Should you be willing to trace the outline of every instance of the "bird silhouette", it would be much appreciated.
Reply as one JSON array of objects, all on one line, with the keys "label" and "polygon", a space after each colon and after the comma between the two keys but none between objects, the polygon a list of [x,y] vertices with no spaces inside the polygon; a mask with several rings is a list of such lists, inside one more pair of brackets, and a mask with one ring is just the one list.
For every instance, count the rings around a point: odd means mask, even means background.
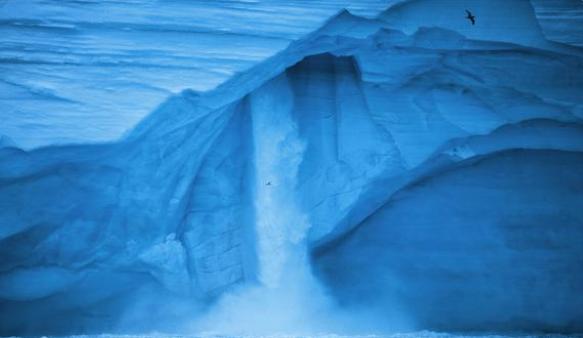
[{"label": "bird silhouette", "polygon": [[468,10],[466,10],[467,15],[466,18],[470,20],[472,25],[475,25],[475,16]]}]

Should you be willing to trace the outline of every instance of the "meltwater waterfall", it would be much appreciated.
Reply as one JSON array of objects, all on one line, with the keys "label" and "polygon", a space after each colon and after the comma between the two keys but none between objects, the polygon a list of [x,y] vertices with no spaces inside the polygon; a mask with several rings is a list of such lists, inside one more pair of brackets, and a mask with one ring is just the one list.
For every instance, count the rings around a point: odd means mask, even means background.
[{"label": "meltwater waterfall", "polygon": [[290,333],[309,332],[322,329],[326,321],[322,317],[330,305],[318,283],[311,273],[307,249],[307,235],[310,225],[307,214],[302,211],[296,191],[298,171],[304,155],[305,143],[300,137],[294,117],[293,95],[286,77],[282,74],[249,96],[249,109],[252,121],[254,177],[255,250],[257,258],[257,283],[231,292],[222,298],[208,317],[204,329],[224,334]]},{"label": "meltwater waterfall", "polygon": [[295,191],[297,173],[303,157],[304,143],[300,140],[296,125],[291,115],[293,106],[290,94],[286,92],[285,80],[275,80],[284,94],[279,97],[260,91],[251,98],[255,157],[256,184],[255,189],[255,204],[257,247],[260,283],[266,287],[274,289],[282,286],[287,280],[308,274],[305,239],[309,226],[309,221],[298,205]]}]

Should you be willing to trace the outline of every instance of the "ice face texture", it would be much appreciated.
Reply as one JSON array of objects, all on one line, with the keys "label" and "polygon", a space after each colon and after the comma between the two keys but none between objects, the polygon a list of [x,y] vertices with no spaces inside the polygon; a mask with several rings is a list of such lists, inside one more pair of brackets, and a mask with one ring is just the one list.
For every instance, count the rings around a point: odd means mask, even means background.
[{"label": "ice face texture", "polygon": [[42,0],[0,0],[0,28],[2,35],[0,46],[0,111],[2,115],[1,133],[6,134],[21,147],[29,149],[47,145],[111,141],[119,138],[169,96],[185,89],[210,90],[237,72],[245,70],[286,47],[288,43],[316,29],[328,18],[344,7],[362,15],[375,16],[394,0],[364,0],[268,1],[228,0],[224,1],[178,0],[163,1],[141,0],[91,1],[65,0],[50,2]]},{"label": "ice face texture", "polygon": [[[201,91],[210,90],[236,73],[244,70],[286,48],[289,43],[318,28],[326,19],[345,7],[356,14],[372,18],[388,7],[403,2],[399,0],[290,0],[286,1],[254,0],[196,1],[178,0],[164,1],[142,0],[90,1],[0,0],[0,28],[2,35],[0,46],[0,108],[2,119],[0,133],[9,137],[24,150],[48,145],[111,141],[119,138],[169,96],[187,88]],[[544,33],[548,39],[583,46],[583,6],[580,0],[531,0]],[[516,16],[501,18],[499,14],[509,7],[502,1],[494,7],[464,0],[464,4],[477,15],[479,28],[487,27],[498,40],[508,35],[528,37],[538,34],[538,30],[513,32],[524,18]],[[455,25],[469,33],[473,32],[459,16],[464,15],[453,1],[439,1],[450,6],[441,10],[433,4],[430,10],[421,10],[411,15],[404,13],[409,4],[397,12],[408,17],[402,29],[436,25],[431,21],[439,18],[440,24]],[[510,30],[499,24],[498,20],[512,20]]]},{"label": "ice face texture", "polygon": [[[464,8],[444,6],[460,15],[446,21],[430,1],[414,1],[387,10],[376,19],[361,18],[343,10],[319,29],[246,72],[240,73],[210,92],[185,91],[168,99],[121,140],[109,144],[48,147],[28,152],[10,146],[0,147],[0,313],[0,334],[39,334],[125,330],[178,329],[185,319],[198,316],[221,295],[248,284],[274,282],[272,273],[282,266],[268,258],[293,240],[305,242],[315,274],[342,308],[367,308],[382,318],[404,317],[413,327],[446,329],[583,330],[583,261],[583,198],[583,130],[582,123],[583,54],[580,49],[546,41],[527,2],[496,2],[498,30],[515,30],[511,35],[493,34],[486,25],[467,32]],[[291,216],[303,214],[295,230],[284,212],[285,233],[271,227],[269,219],[277,218],[267,206],[288,203]],[[475,1],[477,17],[492,10],[486,1]],[[428,28],[414,17],[432,18]]]}]

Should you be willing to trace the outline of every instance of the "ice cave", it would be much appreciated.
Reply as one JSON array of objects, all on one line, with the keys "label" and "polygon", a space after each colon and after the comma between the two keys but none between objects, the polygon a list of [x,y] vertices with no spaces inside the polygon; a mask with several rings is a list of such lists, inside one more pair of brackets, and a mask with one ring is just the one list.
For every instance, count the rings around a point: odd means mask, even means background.
[{"label": "ice cave", "polygon": [[583,333],[583,2],[576,0],[92,0],[2,0],[0,8],[0,336],[199,337],[580,337]]}]

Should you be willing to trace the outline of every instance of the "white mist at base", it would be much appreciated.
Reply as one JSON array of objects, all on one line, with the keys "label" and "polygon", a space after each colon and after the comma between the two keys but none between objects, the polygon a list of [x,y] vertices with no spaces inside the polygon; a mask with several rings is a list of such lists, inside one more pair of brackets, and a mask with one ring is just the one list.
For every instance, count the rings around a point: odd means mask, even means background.
[{"label": "white mist at base", "polygon": [[390,312],[385,310],[382,314],[370,308],[352,308],[344,310],[329,296],[312,273],[308,251],[307,236],[311,226],[308,215],[302,208],[297,190],[299,169],[304,157],[306,145],[299,135],[294,108],[294,99],[290,84],[285,73],[268,82],[248,96],[248,102],[251,114],[254,154],[254,168],[255,250],[257,257],[257,283],[250,282],[224,294],[203,317],[191,328],[199,334],[238,336],[294,336],[303,335],[316,336],[332,334],[368,334],[382,332],[393,332],[397,329],[410,328],[409,323],[397,306]]},{"label": "white mist at base", "polygon": [[[310,272],[306,238],[310,225],[307,215],[301,209],[296,197],[297,174],[304,155],[305,144],[299,137],[296,124],[293,118],[293,98],[286,77],[282,75],[268,83],[269,91],[260,89],[249,98],[252,115],[255,173],[255,216],[256,248],[258,267],[258,285],[247,287],[224,295],[197,328],[199,330],[238,335],[258,334],[313,333],[330,326],[328,317],[332,304]],[[278,91],[278,95],[273,95],[274,88]]]}]

